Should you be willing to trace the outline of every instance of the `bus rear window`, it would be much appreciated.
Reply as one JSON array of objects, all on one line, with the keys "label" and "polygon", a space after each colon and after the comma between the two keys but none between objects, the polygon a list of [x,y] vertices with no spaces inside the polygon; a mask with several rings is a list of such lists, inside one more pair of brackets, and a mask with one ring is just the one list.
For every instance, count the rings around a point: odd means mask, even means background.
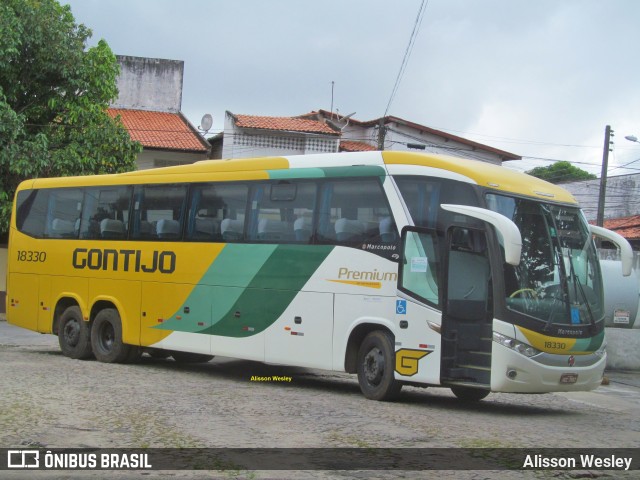
[{"label": "bus rear window", "polygon": [[44,229],[48,208],[49,190],[23,190],[18,192],[16,204],[17,208],[16,223],[19,231],[33,237],[40,238],[44,238]]},{"label": "bus rear window", "polygon": [[16,223],[19,231],[36,238],[78,238],[82,207],[83,193],[81,189],[73,188],[57,189],[27,190],[18,193]]}]

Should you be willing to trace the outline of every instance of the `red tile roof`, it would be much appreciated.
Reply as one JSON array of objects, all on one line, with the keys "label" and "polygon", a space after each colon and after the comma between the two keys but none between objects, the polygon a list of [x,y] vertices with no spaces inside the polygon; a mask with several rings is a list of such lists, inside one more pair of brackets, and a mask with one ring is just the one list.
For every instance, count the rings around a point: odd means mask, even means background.
[{"label": "red tile roof", "polygon": [[181,113],[174,113],[110,108],[107,113],[114,118],[119,115],[132,140],[139,141],[146,148],[180,151],[199,152],[207,152],[210,148],[208,144],[190,125]]},{"label": "red tile roof", "polygon": [[326,135],[339,136],[339,133],[332,129],[324,123],[319,121],[313,120],[290,117],[275,117],[234,114],[226,112],[233,117],[237,127],[245,128],[297,132],[324,134]]},{"label": "red tile roof", "polygon": [[604,227],[608,229],[612,230],[626,238],[628,240],[636,240],[640,239],[640,215],[636,215],[632,216],[620,218],[604,220]]},{"label": "red tile roof", "polygon": [[339,150],[347,152],[370,151],[374,151],[378,149],[377,148],[366,143],[357,141],[345,140],[340,140]]}]

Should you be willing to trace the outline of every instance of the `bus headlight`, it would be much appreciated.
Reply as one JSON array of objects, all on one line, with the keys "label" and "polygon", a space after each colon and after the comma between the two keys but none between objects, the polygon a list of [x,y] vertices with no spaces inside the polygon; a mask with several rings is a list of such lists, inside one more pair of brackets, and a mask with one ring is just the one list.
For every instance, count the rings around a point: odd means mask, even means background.
[{"label": "bus headlight", "polygon": [[532,357],[541,353],[542,352],[531,346],[509,337],[494,331],[493,334],[493,341],[513,350],[527,357]]}]

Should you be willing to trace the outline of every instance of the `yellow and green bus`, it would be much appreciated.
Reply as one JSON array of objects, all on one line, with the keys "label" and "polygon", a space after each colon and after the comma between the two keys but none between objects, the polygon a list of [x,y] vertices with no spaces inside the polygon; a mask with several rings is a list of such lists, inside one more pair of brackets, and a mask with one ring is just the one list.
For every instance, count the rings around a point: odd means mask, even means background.
[{"label": "yellow and green bus", "polygon": [[70,358],[122,363],[135,361],[145,352],[183,362],[205,362],[217,355],[277,364],[355,373],[364,396],[379,400],[393,399],[404,385],[449,387],[461,399],[480,400],[490,392],[541,392],[587,390],[599,385],[606,362],[602,278],[592,234],[601,236],[621,246],[625,274],[630,272],[630,245],[615,233],[589,226],[572,196],[559,187],[496,165],[443,156],[401,152],[365,152],[267,158],[201,161],[194,164],[111,175],[38,179],[23,182],[16,193],[10,231],[7,288],[7,321],[37,332],[57,334],[62,352]]}]

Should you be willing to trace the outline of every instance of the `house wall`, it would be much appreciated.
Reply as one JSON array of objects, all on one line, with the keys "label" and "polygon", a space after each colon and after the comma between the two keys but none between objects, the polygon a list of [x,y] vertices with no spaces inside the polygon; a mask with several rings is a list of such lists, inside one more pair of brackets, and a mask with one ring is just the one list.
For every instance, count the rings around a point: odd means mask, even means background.
[{"label": "house wall", "polygon": [[631,330],[616,328],[605,328],[605,336],[607,340],[607,369],[614,370],[630,370],[635,371],[640,370],[640,329]]},{"label": "house wall", "polygon": [[406,143],[412,143],[427,144],[425,151],[433,153],[451,155],[501,165],[502,161],[499,156],[486,151],[474,149],[470,146],[440,137],[431,133],[423,132],[406,125],[393,123],[387,126],[386,141],[390,143],[390,149],[416,151],[407,147]]},{"label": "house wall", "polygon": [[[620,218],[640,214],[640,174],[632,174],[630,175],[624,175],[608,177],[605,195],[605,201],[604,218]],[[580,204],[588,220],[596,220],[599,196],[600,183],[600,179],[582,181],[560,184],[571,193]]]},{"label": "house wall", "polygon": [[191,163],[202,160],[206,160],[208,157],[206,152],[200,153],[180,152],[172,151],[174,152],[148,149],[144,149],[138,156],[136,163],[136,169],[141,170],[153,168],[171,166]]},{"label": "house wall", "polygon": [[221,158],[245,158],[269,156],[301,155],[306,154],[338,152],[340,138],[328,135],[317,135],[294,132],[282,132],[263,130],[257,130],[238,128],[228,114],[225,118],[224,137]]},{"label": "house wall", "polygon": [[117,58],[121,71],[117,79],[117,85],[119,92],[118,98],[112,103],[112,107],[178,113],[181,107],[184,65],[184,61],[125,56],[118,55]]},{"label": "house wall", "polygon": [[[482,150],[473,150],[470,146],[440,137],[436,135],[418,130],[412,127],[393,122],[386,125],[385,150],[406,151],[419,151],[408,147],[406,143],[426,144],[425,152],[449,155],[483,161],[494,164],[501,165],[502,161],[498,155]],[[364,142],[377,147],[378,137],[378,126],[364,127],[356,125],[348,125],[343,131],[342,139]]]}]

